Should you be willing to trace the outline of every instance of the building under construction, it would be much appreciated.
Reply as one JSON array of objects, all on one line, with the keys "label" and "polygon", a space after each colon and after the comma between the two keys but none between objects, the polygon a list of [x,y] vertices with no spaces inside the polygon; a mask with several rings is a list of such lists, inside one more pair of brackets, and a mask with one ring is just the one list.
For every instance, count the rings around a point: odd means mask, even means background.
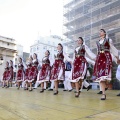
[{"label": "building under construction", "polygon": [[[96,49],[96,42],[99,38],[99,30],[102,28],[104,28],[107,32],[109,36],[113,41],[114,45],[120,50],[120,0],[68,0],[70,1],[64,4],[64,21],[63,34],[68,38],[74,41],[67,43],[68,47],[73,47],[74,44],[73,44],[76,39],[80,36],[84,38],[86,45],[88,45],[95,53]],[[65,2],[65,0],[63,1]]]}]

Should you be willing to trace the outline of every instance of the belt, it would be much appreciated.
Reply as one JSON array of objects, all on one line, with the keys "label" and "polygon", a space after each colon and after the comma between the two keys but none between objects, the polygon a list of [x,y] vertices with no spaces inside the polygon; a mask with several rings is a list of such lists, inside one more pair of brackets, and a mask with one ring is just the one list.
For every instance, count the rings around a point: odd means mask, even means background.
[{"label": "belt", "polygon": [[77,57],[83,56],[85,55],[74,55]]},{"label": "belt", "polygon": [[109,52],[109,50],[101,50],[98,52],[102,53],[107,52],[105,51]]},{"label": "belt", "polygon": [[61,58],[55,58],[55,60],[64,60]]}]

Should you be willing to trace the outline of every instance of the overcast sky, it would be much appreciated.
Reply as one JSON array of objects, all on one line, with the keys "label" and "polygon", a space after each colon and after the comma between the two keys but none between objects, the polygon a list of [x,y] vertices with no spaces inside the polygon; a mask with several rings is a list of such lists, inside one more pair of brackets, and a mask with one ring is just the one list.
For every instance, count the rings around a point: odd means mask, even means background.
[{"label": "overcast sky", "polygon": [[0,35],[3,36],[12,38],[18,41],[18,43],[24,46],[24,51],[29,52],[30,45],[37,39],[38,35],[40,36],[44,36],[49,35],[51,30],[51,34],[55,34],[61,36],[62,36],[63,12],[63,0],[0,0]]}]

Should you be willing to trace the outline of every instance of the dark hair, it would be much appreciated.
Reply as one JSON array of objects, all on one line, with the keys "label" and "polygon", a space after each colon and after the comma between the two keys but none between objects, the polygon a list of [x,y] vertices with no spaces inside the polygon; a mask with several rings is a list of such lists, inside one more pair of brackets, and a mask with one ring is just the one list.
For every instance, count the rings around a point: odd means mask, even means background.
[{"label": "dark hair", "polygon": [[37,59],[37,54],[35,52],[34,54],[36,57]]},{"label": "dark hair", "polygon": [[21,59],[22,62],[22,58],[20,57],[18,58]]},{"label": "dark hair", "polygon": [[5,62],[9,64],[9,62],[7,61]]},{"label": "dark hair", "polygon": [[13,63],[13,61],[11,60],[9,61]]},{"label": "dark hair", "polygon": [[33,60],[33,58],[31,54],[29,58]]},{"label": "dark hair", "polygon": [[105,38],[106,36],[106,31],[103,29],[99,29],[105,33]]},{"label": "dark hair", "polygon": [[57,44],[60,46],[61,46],[61,47],[63,51],[63,47],[61,43]]},{"label": "dark hair", "polygon": [[106,34],[106,31],[103,29],[99,29],[102,31]]},{"label": "dark hair", "polygon": [[84,41],[82,37],[79,37],[77,38],[82,40],[82,45]]},{"label": "dark hair", "polygon": [[50,51],[48,50],[47,49],[48,55],[50,55]]},{"label": "dark hair", "polygon": [[78,39],[82,39],[80,40],[84,41],[82,37],[78,37]]}]

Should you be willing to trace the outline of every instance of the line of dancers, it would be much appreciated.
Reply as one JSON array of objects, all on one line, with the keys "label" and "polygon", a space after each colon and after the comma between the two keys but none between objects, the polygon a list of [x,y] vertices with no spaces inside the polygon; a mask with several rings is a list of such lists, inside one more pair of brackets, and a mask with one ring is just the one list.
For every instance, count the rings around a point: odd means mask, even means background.
[{"label": "line of dancers", "polygon": [[[101,89],[102,93],[101,100],[106,100],[106,97],[105,90],[107,82],[111,80],[111,73],[113,57],[116,62],[116,63],[120,64],[119,55],[118,56],[118,51],[114,46],[111,39],[106,37],[106,31],[102,28],[99,33],[100,37],[99,41],[97,41],[97,55],[94,54],[84,42],[83,38],[79,37],[77,41],[77,46],[74,51],[73,59],[69,58],[65,52],[63,50],[63,45],[59,43],[57,47],[57,52],[54,56],[54,60],[52,63],[50,59],[49,60],[50,52],[48,49],[45,53],[45,57],[42,59],[42,63],[41,68],[38,72],[38,64],[39,64],[36,53],[33,54],[33,58],[31,55],[28,62],[29,63],[26,63],[27,67],[24,71],[25,66],[22,60],[22,58],[19,58],[18,70],[17,73],[16,78],[16,82],[19,90],[21,84],[23,83],[23,85],[27,91],[29,86],[29,91],[33,91],[32,84],[35,83],[36,89],[39,84],[41,84],[41,89],[40,93],[44,93],[44,86],[50,81],[52,82],[51,87],[51,91],[54,87],[54,95],[57,95],[59,91],[58,90],[58,86],[60,81],[64,81],[64,85],[65,87],[64,91],[67,90],[71,91],[72,89],[71,83],[74,84],[76,89],[75,96],[76,97],[78,98],[81,92],[83,86],[85,83],[89,91],[90,85],[85,81],[85,77],[87,73],[87,67],[88,63],[92,64],[94,67],[93,74],[92,78],[94,82],[99,82]],[[3,75],[3,87],[5,87],[5,82],[8,88],[8,83],[11,79],[12,81],[13,75],[13,63],[14,62],[10,61],[10,68],[9,66],[9,62],[6,63],[6,66],[5,71]],[[71,70],[66,70],[64,59],[71,63],[72,67]],[[120,70],[119,73],[117,74],[120,74]],[[120,75],[119,78],[120,80]]]}]

